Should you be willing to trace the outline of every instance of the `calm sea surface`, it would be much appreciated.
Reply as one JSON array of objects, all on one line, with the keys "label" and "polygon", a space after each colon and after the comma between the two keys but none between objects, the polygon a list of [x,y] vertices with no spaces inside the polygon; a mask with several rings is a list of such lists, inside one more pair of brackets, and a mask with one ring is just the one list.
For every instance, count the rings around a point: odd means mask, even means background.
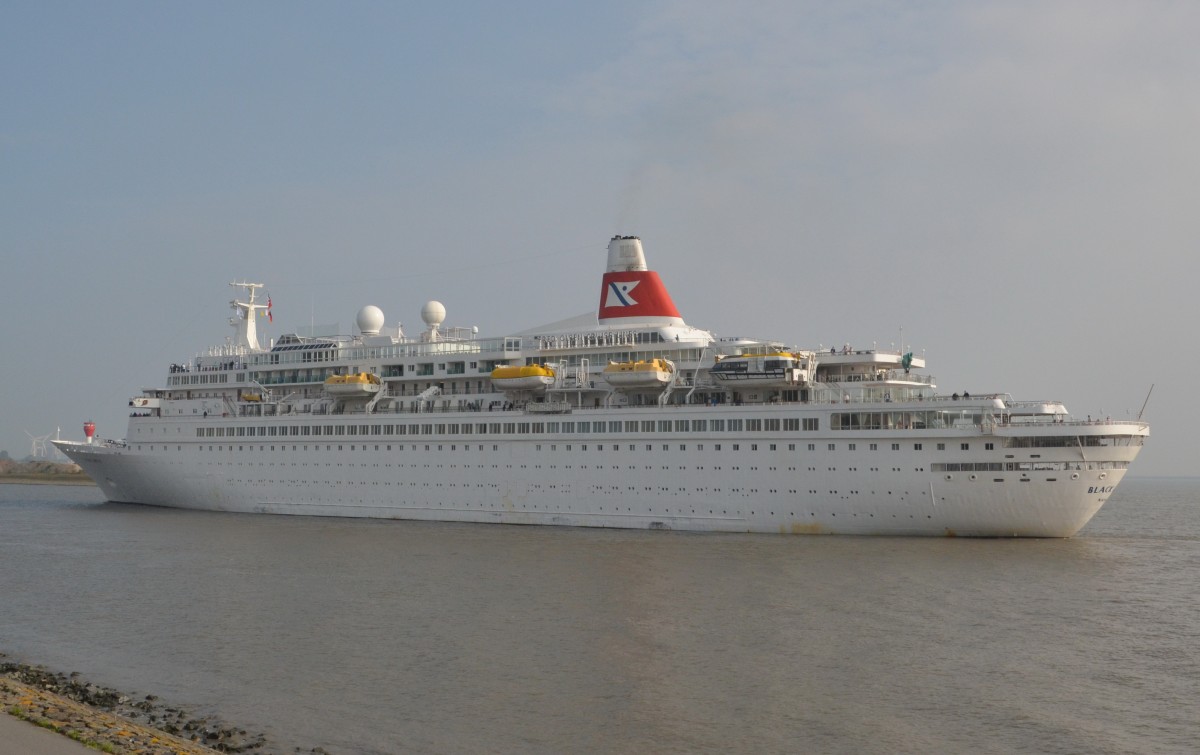
[{"label": "calm sea surface", "polygon": [[394,522],[201,513],[103,503],[96,488],[0,485],[0,649],[15,657],[133,693],[151,694],[271,736],[279,751],[320,746],[332,753],[485,752],[1192,753],[1200,743],[1200,479],[1128,479],[1088,527],[1073,540],[992,540],[753,536]]}]

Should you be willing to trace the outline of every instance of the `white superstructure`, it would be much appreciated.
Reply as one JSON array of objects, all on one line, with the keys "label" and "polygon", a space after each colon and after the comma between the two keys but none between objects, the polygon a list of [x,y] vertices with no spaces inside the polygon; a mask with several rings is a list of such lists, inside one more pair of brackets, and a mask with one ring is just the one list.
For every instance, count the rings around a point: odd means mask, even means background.
[{"label": "white superstructure", "polygon": [[126,440],[54,443],[92,477],[111,501],[225,511],[530,524],[777,533],[1068,537],[1078,531],[1109,497],[1150,434],[1144,421],[1077,421],[1056,401],[1022,402],[1005,395],[939,395],[920,355],[873,349],[800,349],[773,341],[722,338],[685,324],[657,274],[648,268],[639,238],[617,236],[610,242],[598,313],[509,336],[482,339],[476,329],[444,328],[445,307],[433,301],[421,308],[426,329],[415,338],[387,329],[381,309],[367,305],[357,315],[359,335],[336,337],[283,336],[268,348],[259,345],[255,319],[271,310],[256,300],[261,284],[240,282],[245,298],[232,300],[234,342],[171,368],[163,386],[133,398]]}]

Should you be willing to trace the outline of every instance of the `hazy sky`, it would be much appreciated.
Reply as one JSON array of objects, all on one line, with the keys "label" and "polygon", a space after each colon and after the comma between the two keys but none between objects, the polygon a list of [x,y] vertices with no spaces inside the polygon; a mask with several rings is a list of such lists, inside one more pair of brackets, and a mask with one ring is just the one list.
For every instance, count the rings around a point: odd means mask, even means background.
[{"label": "hazy sky", "polygon": [[415,331],[423,302],[438,298],[454,324],[497,336],[595,309],[608,238],[637,233],[686,320],[719,334],[778,338],[800,347],[906,343],[925,354],[942,391],[1009,392],[1018,399],[1061,399],[1076,416],[1136,416],[1151,385],[1152,436],[1132,473],[1194,475],[1200,407],[1183,390],[1200,372],[1194,333],[1200,228],[1200,3],[1134,2],[509,2],[10,2],[0,4],[0,339],[0,449],[25,457],[30,433],[79,438],[89,417],[104,437],[124,437],[128,398],[164,382],[166,368],[226,339],[231,280],[245,277],[268,284],[276,314],[270,337],[318,323],[351,328],[358,308],[371,303]]}]

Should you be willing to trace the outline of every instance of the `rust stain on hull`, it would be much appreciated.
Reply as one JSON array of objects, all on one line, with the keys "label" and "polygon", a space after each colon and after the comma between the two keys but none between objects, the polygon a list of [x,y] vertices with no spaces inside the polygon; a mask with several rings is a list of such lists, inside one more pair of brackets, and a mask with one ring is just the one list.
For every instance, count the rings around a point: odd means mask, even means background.
[{"label": "rust stain on hull", "polygon": [[[819,523],[806,524],[797,522],[790,525],[790,534],[797,535],[812,535],[829,534],[825,529],[823,525]],[[784,531],[784,526],[781,526],[781,531]]]}]

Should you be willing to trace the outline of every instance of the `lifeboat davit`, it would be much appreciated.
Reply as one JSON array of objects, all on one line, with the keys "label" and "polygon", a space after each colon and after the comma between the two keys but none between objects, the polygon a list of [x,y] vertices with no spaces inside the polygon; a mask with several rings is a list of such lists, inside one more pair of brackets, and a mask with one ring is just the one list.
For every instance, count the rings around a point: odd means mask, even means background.
[{"label": "lifeboat davit", "polygon": [[552,368],[542,365],[527,365],[523,366],[498,366],[491,373],[491,382],[497,388],[504,391],[539,391],[544,390],[555,382],[555,373]]},{"label": "lifeboat davit", "polygon": [[794,386],[806,383],[808,378],[807,360],[794,354],[785,352],[772,352],[774,353],[719,357],[717,362],[710,370],[710,375],[718,380],[731,386]]},{"label": "lifeboat davit", "polygon": [[330,395],[340,397],[364,397],[378,394],[381,389],[381,382],[378,376],[371,373],[362,372],[354,374],[331,376],[325,380],[324,389]]},{"label": "lifeboat davit", "polygon": [[652,388],[665,386],[672,380],[674,372],[673,365],[667,360],[659,358],[654,359],[622,362],[611,362],[603,371],[603,377],[611,385],[616,388]]}]

